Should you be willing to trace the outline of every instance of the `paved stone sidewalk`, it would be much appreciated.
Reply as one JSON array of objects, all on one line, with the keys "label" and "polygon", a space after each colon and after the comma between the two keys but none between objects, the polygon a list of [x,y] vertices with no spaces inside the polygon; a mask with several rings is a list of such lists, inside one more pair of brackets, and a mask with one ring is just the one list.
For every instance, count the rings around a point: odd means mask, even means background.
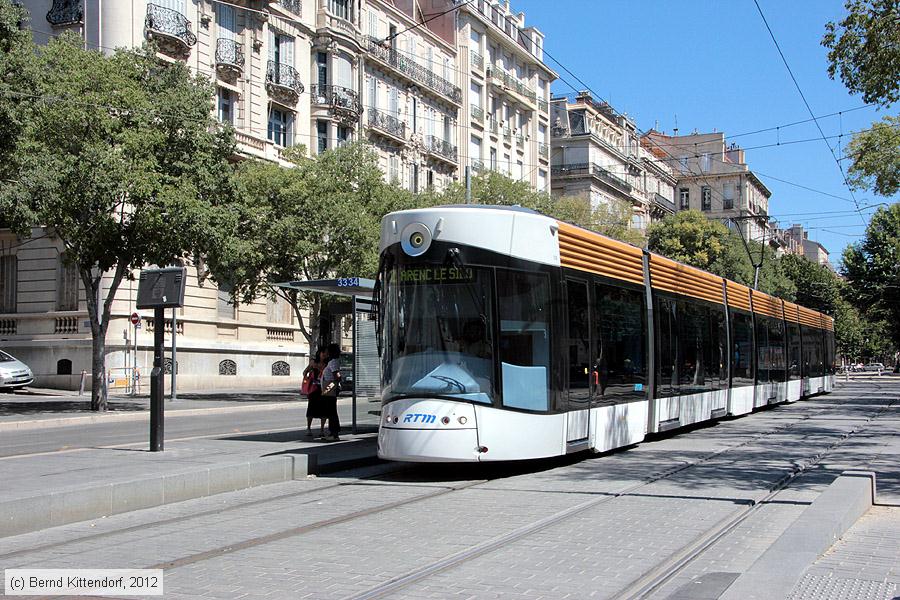
[{"label": "paved stone sidewalk", "polygon": [[900,591],[900,507],[874,506],[826,553],[809,568],[790,596],[790,600],[818,600],[822,598],[836,598],[876,600],[896,600]]}]

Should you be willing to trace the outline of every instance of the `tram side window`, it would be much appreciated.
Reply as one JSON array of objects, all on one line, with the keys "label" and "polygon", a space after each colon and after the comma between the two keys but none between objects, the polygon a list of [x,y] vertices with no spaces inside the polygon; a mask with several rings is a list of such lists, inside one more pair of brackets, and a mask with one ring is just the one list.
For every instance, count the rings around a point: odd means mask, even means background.
[{"label": "tram side window", "polygon": [[549,281],[546,274],[498,270],[497,277],[500,333],[499,338],[499,348],[502,371],[502,402],[504,406],[529,410],[546,411],[549,407],[550,337],[550,310]]},{"label": "tram side window", "polygon": [[708,346],[710,356],[707,363],[707,372],[711,383],[711,387],[715,389],[723,389],[727,387],[727,337],[724,307],[709,307],[710,318],[709,322],[710,328],[711,342]]},{"label": "tram side window", "polygon": [[783,320],[775,318],[768,318],[769,333],[770,381],[775,381],[780,382],[785,381],[785,357],[784,334],[784,324]]},{"label": "tram side window", "polygon": [[732,367],[732,385],[736,387],[754,384],[753,361],[753,341],[752,318],[749,314],[733,311],[731,312],[732,334],[732,349],[731,353]]},{"label": "tram side window", "polygon": [[632,399],[644,399],[647,380],[646,351],[646,317],[645,300],[643,292],[601,284],[595,284],[595,304],[597,319],[596,328],[598,343],[593,369],[597,374],[597,392],[603,401],[622,402]]},{"label": "tram side window", "polygon": [[797,380],[800,376],[801,354],[800,331],[798,323],[788,322],[786,326],[786,330],[788,353],[787,358],[788,380]]},{"label": "tram side window", "polygon": [[679,300],[678,341],[678,366],[681,394],[700,393],[714,388],[713,377],[718,381],[718,361],[714,355],[714,347],[717,343],[712,339],[710,307],[704,304],[687,300]]},{"label": "tram side window", "polygon": [[825,334],[826,341],[825,342],[825,354],[826,358],[825,363],[825,373],[829,375],[834,374],[836,370],[835,361],[835,343],[834,332],[829,330]]},{"label": "tram side window", "polygon": [[805,326],[801,326],[801,330],[803,345],[803,373],[804,377],[818,377],[822,375],[823,368],[822,347],[822,330]]},{"label": "tram side window", "polygon": [[771,365],[769,341],[769,334],[768,317],[757,314],[755,318],[756,320],[756,337],[757,359],[757,383],[767,383],[771,381],[769,372]]},{"label": "tram side window", "polygon": [[678,376],[676,366],[678,358],[677,349],[677,305],[675,300],[657,296],[654,301],[655,305],[654,309],[657,326],[656,336],[657,340],[657,359],[656,364],[657,394],[660,398],[678,395],[679,391]]},{"label": "tram side window", "polygon": [[573,280],[567,280],[568,310],[568,329],[566,343],[568,351],[568,408],[587,408],[590,396],[590,386],[589,371],[592,363],[590,344],[590,326],[588,292],[588,286],[586,282]]}]

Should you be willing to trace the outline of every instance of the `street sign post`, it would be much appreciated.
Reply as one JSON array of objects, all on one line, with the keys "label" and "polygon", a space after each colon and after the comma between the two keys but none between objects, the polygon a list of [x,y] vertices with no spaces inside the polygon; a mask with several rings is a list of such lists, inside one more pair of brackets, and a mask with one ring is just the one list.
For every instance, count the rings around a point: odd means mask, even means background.
[{"label": "street sign post", "polygon": [[137,312],[133,312],[130,317],[130,322],[132,325],[137,326],[140,322],[140,316]]},{"label": "street sign post", "polygon": [[154,360],[150,378],[151,409],[150,414],[150,448],[152,452],[162,451],[164,447],[164,343],[165,322],[164,313],[165,308],[183,306],[185,289],[186,271],[185,267],[167,267],[159,269],[142,269],[140,276],[136,309],[154,309]]}]

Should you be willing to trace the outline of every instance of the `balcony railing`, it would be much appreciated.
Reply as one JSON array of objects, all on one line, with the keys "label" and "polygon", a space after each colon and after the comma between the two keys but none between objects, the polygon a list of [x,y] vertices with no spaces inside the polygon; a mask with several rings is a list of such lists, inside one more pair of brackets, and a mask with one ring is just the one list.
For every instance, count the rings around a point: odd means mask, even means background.
[{"label": "balcony railing", "polygon": [[470,53],[470,57],[471,65],[481,70],[485,69],[484,68],[484,59],[482,55],[476,51],[472,50]]},{"label": "balcony railing", "polygon": [[502,129],[502,133],[503,137],[506,141],[511,143],[512,137],[512,129],[508,126],[504,126]]},{"label": "balcony railing", "polygon": [[488,117],[488,127],[490,132],[496,136],[499,132],[499,124],[497,119]]},{"label": "balcony railing", "polygon": [[83,21],[83,0],[54,0],[52,5],[46,16],[47,21],[54,26],[64,26],[79,23]]},{"label": "balcony railing", "polygon": [[567,127],[561,126],[553,126],[551,129],[551,133],[552,137],[556,138],[567,137],[569,136],[569,131]]},{"label": "balcony railing", "polygon": [[515,137],[516,141],[516,145],[519,147],[524,147],[525,143],[525,136],[521,134],[517,134]]},{"label": "balcony railing", "polygon": [[300,96],[304,91],[304,87],[301,81],[299,72],[292,66],[270,60],[268,63],[266,75],[266,87],[270,94],[277,100],[291,104],[296,103]]},{"label": "balcony railing", "polygon": [[545,113],[549,112],[549,104],[547,100],[542,99],[538,99],[537,103],[539,111]]},{"label": "balcony railing", "polygon": [[370,127],[380,130],[400,139],[406,139],[406,126],[405,122],[401,121],[395,116],[385,112],[370,108],[368,112],[369,116],[368,122]]},{"label": "balcony railing", "polygon": [[417,63],[411,58],[399,52],[395,48],[386,47],[377,39],[370,37],[366,39],[370,55],[410,80],[420,84],[458,104],[461,102],[462,94],[461,89]]},{"label": "balcony railing", "polygon": [[160,49],[165,52],[185,56],[190,52],[190,48],[197,43],[197,38],[191,28],[191,22],[179,11],[154,4],[148,4],[145,25],[148,37],[157,39],[160,44]]},{"label": "balcony railing", "polygon": [[472,104],[470,108],[472,118],[478,121],[483,121],[485,116],[484,109],[478,105]]},{"label": "balcony railing", "polygon": [[438,155],[453,162],[457,162],[457,147],[454,145],[433,135],[427,135],[425,138],[425,145],[428,152]]},{"label": "balcony railing", "polygon": [[13,318],[5,318],[0,320],[0,335],[17,335],[17,320]]},{"label": "balcony railing", "polygon": [[549,145],[542,142],[538,144],[538,150],[539,156],[543,159],[549,159]]},{"label": "balcony railing", "polygon": [[471,170],[477,173],[483,171],[485,167],[484,161],[479,159],[471,159]]},{"label": "balcony railing", "polygon": [[349,113],[353,117],[358,116],[362,109],[358,93],[352,89],[340,86],[325,86],[315,85],[311,87],[311,96],[313,104],[327,105],[337,112]]},{"label": "balcony railing", "polygon": [[627,194],[632,193],[632,186],[622,179],[614,175],[604,168],[594,163],[575,163],[571,164],[552,166],[551,175],[556,176],[577,176],[590,175],[599,179],[609,185]]},{"label": "balcony railing", "polygon": [[218,38],[216,46],[215,57],[217,69],[233,73],[239,74],[243,71],[245,60],[243,49],[243,45],[231,39],[223,38]]},{"label": "balcony railing", "polygon": [[303,15],[302,14],[302,0],[278,0],[278,4],[293,13],[299,16]]},{"label": "balcony railing", "polygon": [[56,317],[54,323],[54,334],[74,334],[78,333],[78,324],[79,320],[77,316],[66,316],[62,317]]}]

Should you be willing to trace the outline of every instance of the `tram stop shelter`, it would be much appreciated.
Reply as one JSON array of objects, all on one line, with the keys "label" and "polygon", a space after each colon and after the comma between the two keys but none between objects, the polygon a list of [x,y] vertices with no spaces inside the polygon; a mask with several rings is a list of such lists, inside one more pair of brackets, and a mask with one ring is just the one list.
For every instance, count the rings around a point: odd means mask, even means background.
[{"label": "tram stop shelter", "polygon": [[[377,415],[372,423],[377,425],[381,399],[380,380],[380,360],[377,350],[375,320],[376,316],[373,298],[375,280],[357,277],[349,277],[320,280],[294,281],[276,284],[281,288],[338,296],[348,300],[330,303],[327,312],[328,317],[350,315],[352,327],[352,432],[357,432],[359,420],[368,421],[372,415]],[[315,348],[310,348],[310,353],[314,352]],[[331,341],[340,343],[340,339]]]}]

